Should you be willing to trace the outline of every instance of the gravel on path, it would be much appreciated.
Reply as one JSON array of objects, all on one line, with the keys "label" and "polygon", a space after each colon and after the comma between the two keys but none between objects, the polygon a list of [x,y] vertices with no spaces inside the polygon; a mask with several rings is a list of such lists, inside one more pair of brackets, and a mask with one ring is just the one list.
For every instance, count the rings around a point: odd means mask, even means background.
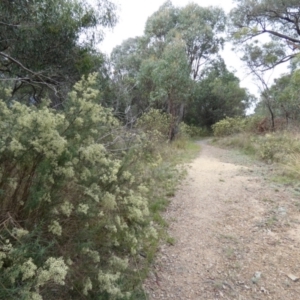
[{"label": "gravel on path", "polygon": [[176,241],[174,245],[161,245],[148,278],[144,283],[144,288],[150,300],[155,299],[231,299],[243,300],[248,299],[265,299],[300,300],[300,294],[300,238],[300,229],[299,196],[283,185],[277,185],[267,180],[271,175],[273,167],[250,159],[232,150],[225,150],[210,145],[203,140],[200,155],[188,167],[188,176],[182,183],[164,215],[169,223],[169,233]]}]

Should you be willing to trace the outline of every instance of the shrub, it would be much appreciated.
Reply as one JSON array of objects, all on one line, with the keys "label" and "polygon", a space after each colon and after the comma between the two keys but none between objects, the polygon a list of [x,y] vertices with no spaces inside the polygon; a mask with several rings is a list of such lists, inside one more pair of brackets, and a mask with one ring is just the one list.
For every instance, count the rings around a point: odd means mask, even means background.
[{"label": "shrub", "polygon": [[147,240],[156,239],[157,233],[150,220],[149,212],[148,191],[141,179],[130,172],[130,155],[136,155],[141,147],[125,153],[109,151],[114,145],[119,126],[111,111],[95,103],[99,93],[91,87],[95,84],[96,76],[91,74],[87,80],[83,79],[75,85],[67,100],[63,111],[56,111],[45,105],[39,108],[26,106],[16,102],[8,106],[4,101],[0,101],[0,267],[0,299],[113,299],[129,297],[130,288],[125,286],[127,270],[132,258],[143,248]]},{"label": "shrub", "polygon": [[145,113],[138,119],[137,123],[136,128],[142,129],[143,132],[147,134],[151,137],[154,135],[155,139],[159,138],[163,140],[167,140],[171,122],[171,115],[166,113],[161,112],[160,110],[155,109],[151,109],[146,113]]},{"label": "shrub", "polygon": [[258,136],[256,140],[258,144],[257,149],[257,153],[260,158],[268,162],[277,162],[286,163],[288,160],[290,155],[294,153],[298,153],[300,148],[300,143],[298,139],[297,139],[291,134],[287,132],[279,132],[275,133],[269,133],[263,136]]},{"label": "shrub", "polygon": [[181,122],[179,126],[179,133],[182,133],[184,136],[192,138],[196,138],[208,136],[210,135],[210,133],[208,129],[199,127],[194,125],[187,125],[186,123],[182,122]]},{"label": "shrub", "polygon": [[223,136],[234,134],[240,132],[244,129],[245,125],[245,123],[243,119],[241,118],[232,118],[226,117],[225,119],[221,120],[212,126],[213,131],[214,135],[218,137]]},{"label": "shrub", "polygon": [[141,139],[140,144],[143,149],[141,152],[143,157],[142,159],[148,160],[148,162],[160,160],[160,152],[162,149],[168,142],[168,134],[170,129],[171,119],[171,115],[162,112],[156,109],[151,109],[146,113],[145,113],[139,118],[135,127],[140,139]]},{"label": "shrub", "polygon": [[249,116],[244,118],[240,117],[232,118],[227,117],[224,119],[218,122],[212,126],[214,136],[219,137],[226,136],[243,132],[256,133],[260,132],[260,125],[263,120],[265,120],[264,118],[257,116]]}]

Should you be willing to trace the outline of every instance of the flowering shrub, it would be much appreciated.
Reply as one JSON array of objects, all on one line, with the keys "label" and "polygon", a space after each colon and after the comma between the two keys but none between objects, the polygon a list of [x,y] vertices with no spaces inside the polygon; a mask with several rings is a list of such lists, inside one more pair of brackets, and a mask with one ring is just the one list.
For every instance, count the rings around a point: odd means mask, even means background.
[{"label": "flowering shrub", "polygon": [[[152,224],[149,211],[148,189],[144,186],[141,173],[138,178],[132,174],[133,170],[142,170],[135,158],[142,147],[136,146],[133,151],[136,167],[132,167],[132,155],[130,151],[122,154],[108,150],[114,143],[119,125],[109,109],[97,104],[98,91],[92,87],[96,82],[96,75],[90,75],[87,79],[83,79],[75,85],[62,111],[52,109],[45,104],[38,108],[33,106],[29,107],[16,102],[12,103],[0,102],[0,280],[1,284],[0,299],[113,299],[130,297],[130,289],[123,284],[126,279],[126,271],[132,259],[144,246],[147,240],[156,239],[157,233]],[[139,145],[138,138],[135,144]]]}]

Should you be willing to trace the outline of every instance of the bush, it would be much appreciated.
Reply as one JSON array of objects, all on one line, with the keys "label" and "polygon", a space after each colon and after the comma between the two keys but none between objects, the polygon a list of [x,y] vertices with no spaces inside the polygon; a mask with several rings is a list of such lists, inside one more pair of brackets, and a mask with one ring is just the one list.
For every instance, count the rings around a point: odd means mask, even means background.
[{"label": "bush", "polygon": [[208,136],[210,135],[210,133],[208,129],[199,127],[194,125],[187,125],[186,123],[182,122],[181,122],[179,126],[179,133],[184,135],[184,136],[192,138],[196,138]]},{"label": "bush", "polygon": [[168,139],[168,135],[171,123],[171,115],[166,113],[164,113],[159,110],[155,109],[151,109],[146,113],[145,113],[138,119],[137,123],[136,128],[142,129],[143,131],[144,132],[151,136],[156,136],[156,138],[160,138],[164,140]]},{"label": "bush", "polygon": [[240,118],[232,118],[226,117],[225,119],[221,120],[212,126],[213,131],[214,135],[218,137],[225,136],[233,134],[240,132],[244,129],[245,125],[244,119]]},{"label": "bush", "polygon": [[276,133],[269,133],[263,136],[258,136],[256,140],[258,146],[257,153],[259,158],[268,162],[275,162],[286,163],[288,160],[290,155],[294,154],[299,152],[300,147],[300,143],[299,139],[296,139],[291,133],[285,132],[278,132]]},{"label": "bush", "polygon": [[244,118],[240,117],[232,118],[227,117],[224,119],[218,122],[212,126],[213,132],[216,137],[228,136],[234,134],[245,132],[253,133],[257,133],[260,132],[260,127],[259,127],[264,118],[257,116],[250,116]]},{"label": "bush", "polygon": [[295,169],[295,174],[298,173],[299,164],[300,144],[300,139],[298,134],[294,132],[280,131],[278,132],[268,133],[263,135],[261,134],[241,133],[224,138],[218,140],[218,144],[226,146],[239,148],[243,150],[246,154],[250,154],[255,156],[260,159],[268,163],[276,162],[288,166],[289,171]]},{"label": "bush", "polygon": [[135,170],[131,165],[142,147],[138,146],[133,150],[126,153],[111,150],[116,140],[119,126],[111,111],[95,103],[99,93],[91,87],[95,84],[96,76],[91,74],[87,80],[83,79],[74,86],[63,111],[56,111],[45,105],[39,108],[26,106],[19,103],[13,103],[8,106],[4,101],[0,101],[0,250],[0,299],[113,299],[129,297],[132,287],[128,288],[124,283],[127,279],[126,273],[134,256],[150,241],[157,238],[157,233],[151,222],[149,207],[149,193],[141,178],[132,174],[129,169]]}]

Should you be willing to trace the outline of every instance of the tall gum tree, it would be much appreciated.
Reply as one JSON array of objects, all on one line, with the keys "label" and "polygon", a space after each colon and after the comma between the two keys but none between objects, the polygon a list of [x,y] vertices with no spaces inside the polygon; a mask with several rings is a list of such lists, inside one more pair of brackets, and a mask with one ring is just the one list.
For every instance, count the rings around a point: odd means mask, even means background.
[{"label": "tall gum tree", "polygon": [[[231,24],[230,29],[231,36],[236,45],[244,45],[243,50],[247,52],[249,57],[252,61],[254,67],[261,71],[265,71],[271,69],[280,64],[288,61],[293,58],[299,53],[300,47],[300,6],[298,0],[236,0],[237,5],[230,13]],[[259,37],[265,37],[264,42],[260,42]]]},{"label": "tall gum tree", "polygon": [[[209,79],[214,82],[213,87],[207,79],[204,85],[198,84],[207,77],[207,69],[219,61],[218,51],[223,47],[226,19],[223,10],[213,7],[201,7],[195,3],[191,3],[181,8],[173,6],[172,1],[167,1],[147,20],[143,37],[128,40],[114,49],[111,57],[114,68],[114,80],[117,86],[119,102],[125,103],[128,109],[122,108],[128,113],[144,111],[149,107],[160,109],[171,114],[173,119],[169,132],[169,139],[173,137],[179,122],[183,120],[186,112],[197,118],[197,112],[191,112],[191,107],[200,109],[201,105],[209,107],[212,111],[201,115],[207,118],[202,123],[197,121],[197,125],[210,125],[225,115],[236,115],[243,114],[248,102],[249,97],[245,91],[239,88],[239,83],[234,76],[230,77],[228,72],[212,72]],[[201,95],[209,85],[211,106]],[[215,80],[214,76],[219,77],[219,80]],[[193,102],[198,104],[190,106]]]},{"label": "tall gum tree", "polygon": [[218,52],[223,47],[224,41],[222,34],[225,29],[226,19],[224,11],[216,7],[201,7],[193,2],[182,8],[175,8],[169,0],[165,4],[160,7],[158,11],[148,18],[145,29],[145,35],[148,39],[149,43],[149,47],[154,47],[158,56],[162,53],[164,47],[175,38],[180,37],[185,44],[186,54],[188,58],[189,62],[191,76],[195,80],[199,79],[201,72],[201,67],[213,60]]},{"label": "tall gum tree", "polygon": [[300,44],[300,8],[299,1],[295,0],[236,0],[237,6],[230,13],[230,33],[236,46],[241,48],[244,54],[243,58],[252,74],[254,74],[259,83],[261,94],[261,100],[263,104],[269,112],[270,116],[272,129],[275,129],[276,105],[277,100],[273,97],[279,94],[272,93],[266,78],[266,71],[272,70],[277,66],[284,63],[292,61],[295,57],[299,56]]},{"label": "tall gum tree", "polygon": [[184,107],[190,96],[190,90],[191,80],[189,75],[190,71],[187,59],[185,53],[185,46],[183,42],[179,40],[175,40],[166,46],[162,55],[162,58],[156,61],[152,72],[152,76],[155,88],[152,94],[156,94],[161,99],[166,99],[167,108],[167,112],[171,114],[172,118],[169,133],[169,139],[172,140],[175,136],[178,123],[182,120]]},{"label": "tall gum tree", "polygon": [[112,104],[116,115],[121,119],[125,118],[127,124],[135,121],[137,115],[146,109],[148,102],[144,98],[144,92],[140,87],[139,77],[142,61],[148,58],[143,47],[143,37],[137,37],[135,38],[130,38],[126,40],[120,45],[115,47],[112,52],[110,57],[112,70],[111,86],[114,91],[114,100]]},{"label": "tall gum tree", "polygon": [[225,117],[232,117],[243,116],[246,110],[253,100],[253,96],[249,94],[247,90],[240,87],[238,78],[234,74],[227,70],[226,66],[223,60],[220,57],[219,61],[214,62],[211,66],[207,68],[201,80],[202,81],[194,82],[192,92],[192,100],[187,109],[186,116],[186,120],[191,124],[203,127],[209,127]]}]

